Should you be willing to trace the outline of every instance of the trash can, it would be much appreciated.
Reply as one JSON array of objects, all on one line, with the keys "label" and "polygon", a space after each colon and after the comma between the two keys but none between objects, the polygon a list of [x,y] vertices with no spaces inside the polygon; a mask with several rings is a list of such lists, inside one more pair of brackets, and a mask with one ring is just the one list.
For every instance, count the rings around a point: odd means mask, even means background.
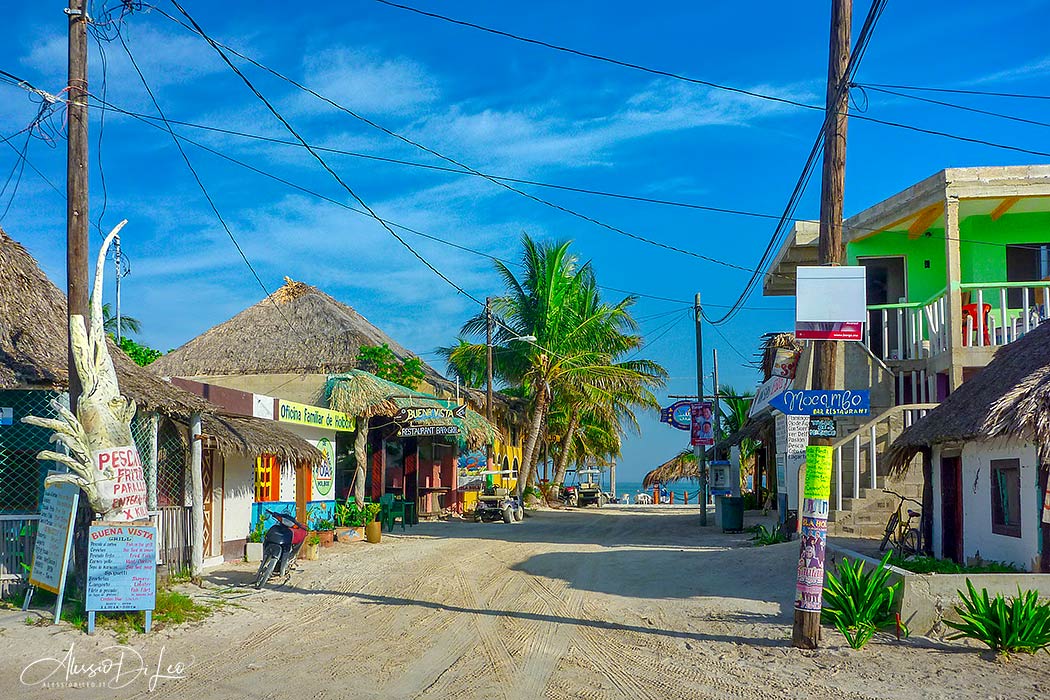
[{"label": "trash can", "polygon": [[720,497],[721,525],[723,532],[743,532],[743,497],[723,496]]}]

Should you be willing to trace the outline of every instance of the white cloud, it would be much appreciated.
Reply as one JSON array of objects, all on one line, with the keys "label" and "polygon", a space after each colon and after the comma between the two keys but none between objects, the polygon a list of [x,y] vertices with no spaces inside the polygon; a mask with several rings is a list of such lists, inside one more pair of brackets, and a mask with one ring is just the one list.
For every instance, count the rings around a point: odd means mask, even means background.
[{"label": "white cloud", "polygon": [[1013,82],[1035,77],[1043,77],[1050,68],[1050,55],[1036,60],[1010,68],[1001,70],[972,80],[968,84],[977,85],[1006,82]]},{"label": "white cloud", "polygon": [[[434,79],[422,65],[402,57],[387,58],[367,50],[329,49],[306,57],[304,61],[304,84],[334,101],[362,114],[414,114],[437,99],[440,94]],[[295,114],[340,114],[330,105],[304,92],[295,101]]]}]

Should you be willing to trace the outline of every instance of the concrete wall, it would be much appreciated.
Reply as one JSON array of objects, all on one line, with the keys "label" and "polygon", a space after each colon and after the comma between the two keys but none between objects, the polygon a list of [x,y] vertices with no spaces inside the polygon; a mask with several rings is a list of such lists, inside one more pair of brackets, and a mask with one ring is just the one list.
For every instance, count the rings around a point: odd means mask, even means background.
[{"label": "concrete wall", "polygon": [[[903,581],[900,602],[901,619],[909,628],[910,633],[914,635],[944,634],[953,631],[942,623],[945,618],[959,620],[953,608],[961,603],[958,592],[967,590],[966,582],[968,578],[979,593],[984,588],[992,596],[1001,594],[1008,598],[1017,595],[1019,586],[1022,591],[1036,590],[1041,598],[1050,598],[1050,576],[1039,574],[916,574],[889,565],[891,574],[887,582],[891,585]],[[873,558],[829,542],[828,569],[832,570],[842,558],[865,561],[867,566],[877,567],[881,562]]]},{"label": "concrete wall", "polygon": [[[977,557],[987,560],[1006,561],[1030,571],[1039,554],[1039,536],[1041,509],[1041,500],[1038,491],[1038,462],[1034,445],[1014,440],[998,439],[993,441],[965,443],[961,453],[963,516],[963,555],[966,560]],[[1021,467],[1021,538],[992,533],[990,461],[997,459],[1018,459]],[[941,460],[946,451],[941,447],[935,447],[933,455],[933,550],[936,556],[943,557],[943,517],[941,499]]]}]

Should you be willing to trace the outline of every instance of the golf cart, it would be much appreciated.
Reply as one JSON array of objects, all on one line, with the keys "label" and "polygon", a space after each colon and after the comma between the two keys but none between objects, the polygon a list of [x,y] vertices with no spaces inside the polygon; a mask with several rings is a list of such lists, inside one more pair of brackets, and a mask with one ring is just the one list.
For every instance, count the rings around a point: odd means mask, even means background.
[{"label": "golf cart", "polygon": [[509,476],[516,474],[513,470],[504,470],[500,471],[482,471],[479,475],[485,477],[485,484],[479,494],[474,518],[476,522],[493,522],[501,519],[504,523],[521,522],[524,516],[523,508],[516,494],[506,487],[492,485],[492,477],[496,475]]},{"label": "golf cart", "polygon": [[583,507],[593,503],[600,507],[606,504],[607,498],[603,492],[601,487],[600,480],[601,470],[595,469],[585,469],[577,472],[578,483],[576,487],[576,505]]}]

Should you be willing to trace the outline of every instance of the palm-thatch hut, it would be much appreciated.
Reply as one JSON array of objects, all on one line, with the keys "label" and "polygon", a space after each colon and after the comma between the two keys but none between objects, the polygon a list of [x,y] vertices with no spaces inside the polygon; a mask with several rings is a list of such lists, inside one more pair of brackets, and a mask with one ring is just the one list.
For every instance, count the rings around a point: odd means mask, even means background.
[{"label": "palm-thatch hut", "polygon": [[1037,571],[1050,571],[1050,501],[1047,496],[1047,466],[1050,462],[1050,324],[1043,324],[1017,341],[1001,348],[991,363],[946,398],[942,404],[902,433],[885,454],[890,470],[897,474],[907,470],[915,457],[922,454],[925,482],[925,511],[931,515],[933,554],[961,562],[976,557],[1010,562]]},{"label": "palm-thatch hut", "polygon": [[[50,401],[68,402],[67,344],[68,340],[67,306],[65,296],[47,277],[27,250],[0,229],[0,265],[5,272],[0,281],[0,408],[0,496],[0,513],[32,514],[38,512],[43,479],[49,465],[38,461],[35,454],[48,447],[49,431],[20,422],[25,415],[55,417]],[[207,494],[225,493],[222,466],[223,458],[273,453],[288,459],[312,461],[319,458],[316,448],[281,428],[258,420],[222,416],[219,408],[138,366],[111,341],[109,347],[122,393],[135,401],[138,410],[131,428],[146,468],[151,509],[159,511],[163,534],[162,563],[182,565],[188,552],[188,505],[186,497],[189,463],[189,422],[194,413],[202,416],[206,463],[218,465],[204,478],[215,487]],[[222,502],[207,503],[214,531],[204,534],[214,540],[216,553],[221,551],[223,540]],[[9,559],[0,556],[0,565]]]},{"label": "palm-thatch hut", "polygon": [[685,479],[695,479],[699,478],[698,462],[692,450],[685,450],[646,474],[643,480],[643,487],[648,488]]},{"label": "palm-thatch hut", "polygon": [[[410,389],[360,370],[329,375],[324,392],[325,401],[333,409],[359,417],[360,425],[355,443],[355,462],[362,470],[355,478],[361,487],[359,494],[366,492],[375,498],[390,490],[399,491],[404,497],[419,500],[422,511],[435,510],[435,494],[440,494],[443,500],[442,507],[453,507],[460,504],[458,455],[461,450],[480,450],[493,443],[499,436],[497,429],[478,413],[467,408],[461,417],[448,417],[438,422],[451,424],[458,428],[458,436],[398,437],[401,426],[393,420],[402,410],[419,408],[436,410],[443,413],[456,406],[454,402]],[[364,444],[367,439],[374,447],[370,473],[364,473]],[[371,425],[371,434],[361,429]],[[422,502],[430,492],[428,503]]]},{"label": "palm-thatch hut", "polygon": [[[164,375],[344,412],[358,419],[355,436],[344,430],[328,437],[336,444],[336,497],[343,498],[352,488],[362,498],[366,486],[380,495],[388,489],[412,497],[410,490],[439,487],[453,491],[458,480],[456,455],[469,453],[475,459],[503,433],[519,441],[515,418],[524,412],[520,401],[496,395],[494,413],[508,428],[499,432],[475,411],[456,423],[462,428],[461,450],[445,454],[446,439],[398,439],[390,425],[392,417],[404,406],[449,406],[447,399],[459,395],[480,410],[485,404],[484,392],[456,386],[426,363],[421,363],[425,377],[418,387],[402,387],[369,374],[359,359],[362,348],[386,345],[400,362],[413,358],[413,354],[349,306],[310,285],[286,278],[286,283],[272,295],[204,333],[156,361],[150,368]],[[366,465],[371,450],[371,462],[392,467],[385,471]],[[430,497],[425,505],[432,506],[441,499]],[[368,433],[369,423],[377,430],[373,436]],[[330,377],[338,380],[326,391]],[[297,426],[291,428],[313,439]],[[497,452],[510,451],[497,444]]]}]

